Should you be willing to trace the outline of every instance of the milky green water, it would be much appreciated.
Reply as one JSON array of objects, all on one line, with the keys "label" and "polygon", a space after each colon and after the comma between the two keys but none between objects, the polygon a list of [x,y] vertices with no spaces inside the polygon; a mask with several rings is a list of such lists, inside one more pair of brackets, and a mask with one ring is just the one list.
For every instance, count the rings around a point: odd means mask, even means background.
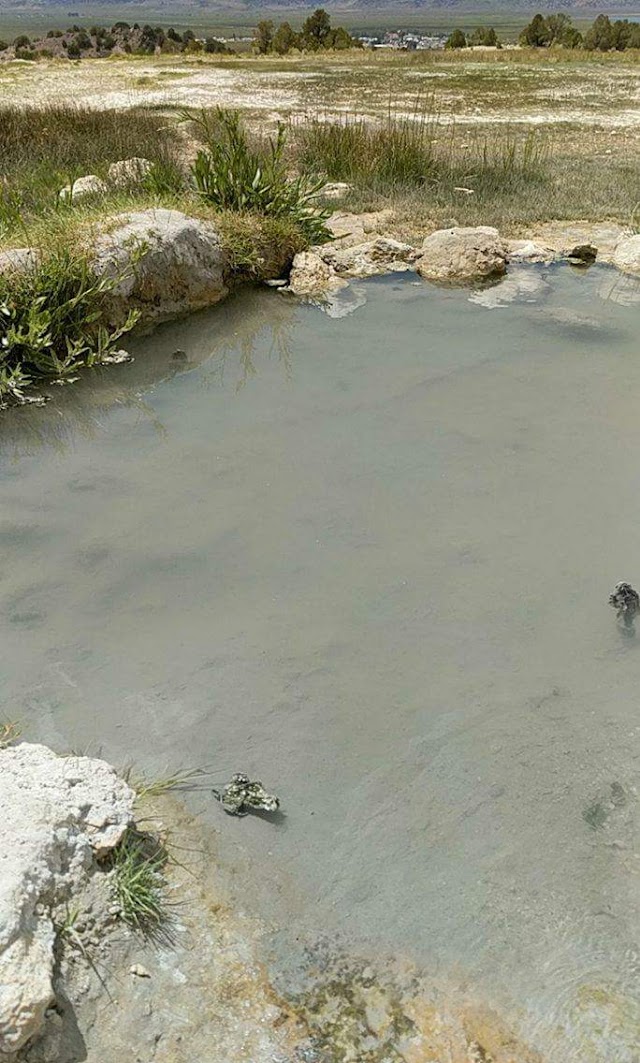
[{"label": "milky green water", "polygon": [[338,300],[335,318],[272,291],[257,291],[137,342],[135,363],[91,374],[43,409],[5,413],[0,424],[0,632],[2,644],[0,715],[21,719],[26,735],[62,750],[82,747],[149,772],[210,765],[218,782],[243,769],[280,793],[285,814],[279,823],[225,817],[206,791],[191,796],[192,805],[219,834],[222,853],[242,863],[241,894],[295,936],[330,931],[361,950],[410,954],[436,976],[453,973],[514,1023],[525,1040],[554,1063],[637,1062],[640,1024],[640,885],[638,787],[640,760],[640,640],[620,633],[606,599],[617,579],[640,583],[640,286],[602,269],[579,274],[567,268],[517,272],[504,288],[481,294],[436,289],[403,277],[360,283]]}]

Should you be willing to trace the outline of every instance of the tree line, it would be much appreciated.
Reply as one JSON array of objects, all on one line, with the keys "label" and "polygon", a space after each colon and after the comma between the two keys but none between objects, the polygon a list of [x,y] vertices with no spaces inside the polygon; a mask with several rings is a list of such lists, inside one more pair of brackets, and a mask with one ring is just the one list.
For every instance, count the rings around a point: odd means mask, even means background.
[{"label": "tree line", "polygon": [[502,48],[502,45],[494,28],[481,26],[477,28],[470,34],[466,34],[460,29],[454,30],[445,43],[445,49],[456,49],[476,46]]},{"label": "tree line", "polygon": [[570,17],[563,12],[545,17],[537,13],[520,35],[520,43],[531,47],[542,48],[557,46],[573,49],[580,48],[605,52],[614,50],[623,51],[629,48],[640,48],[640,25],[624,20],[611,21],[607,15],[599,15],[590,28],[584,35],[575,27]]},{"label": "tree line", "polygon": [[339,50],[362,47],[361,42],[351,36],[344,27],[331,27],[330,15],[323,9],[316,9],[304,22],[300,32],[295,32],[290,23],[285,21],[276,27],[272,20],[263,20],[256,26],[255,47],[258,54],[267,54],[274,53],[283,55],[293,50],[306,51]]},{"label": "tree line", "polygon": [[[570,17],[563,12],[546,16],[536,14],[520,35],[519,42],[522,46],[545,48],[556,46],[572,49],[582,48],[593,51],[623,51],[629,48],[640,48],[640,25],[621,19],[612,22],[607,15],[599,15],[584,36],[573,23]],[[454,30],[445,43],[447,50],[478,46],[502,48],[494,27],[479,27],[469,35],[460,29]]]}]

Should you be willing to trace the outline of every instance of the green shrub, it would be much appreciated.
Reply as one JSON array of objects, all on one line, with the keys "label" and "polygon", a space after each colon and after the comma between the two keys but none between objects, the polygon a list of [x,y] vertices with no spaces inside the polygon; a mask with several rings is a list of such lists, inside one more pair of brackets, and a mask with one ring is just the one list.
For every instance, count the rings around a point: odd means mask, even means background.
[{"label": "green shrub", "polygon": [[0,403],[25,401],[24,390],[37,381],[50,376],[64,378],[77,371],[81,366],[94,364],[105,358],[122,335],[133,327],[137,319],[136,313],[130,314],[124,326],[116,331],[109,331],[101,321],[105,297],[120,279],[96,279],[84,258],[63,251],[48,256],[35,266],[25,271],[12,271],[0,275]]},{"label": "green shrub", "polygon": [[13,44],[16,49],[26,48],[30,47],[31,43],[30,38],[25,35],[20,35],[14,39]]},{"label": "green shrub", "polygon": [[10,46],[7,42],[0,39],[0,51],[4,51]]},{"label": "green shrub", "polygon": [[224,42],[214,37],[209,37],[205,39],[204,50],[206,54],[229,54],[230,50]]},{"label": "green shrub", "polygon": [[193,175],[198,194],[218,208],[240,212],[251,212],[275,218],[286,218],[294,222],[309,241],[315,243],[328,238],[326,226],[327,213],[318,209],[316,200],[323,183],[310,181],[305,177],[288,178],[285,160],[286,134],[283,126],[279,125],[276,138],[254,146],[250,144],[246,131],[237,112],[218,108],[213,117],[204,111],[196,121],[206,147],[199,152],[193,168]]},{"label": "green shrub", "polygon": [[16,59],[34,61],[37,59],[37,54],[35,50],[26,48],[16,48],[15,53]]}]

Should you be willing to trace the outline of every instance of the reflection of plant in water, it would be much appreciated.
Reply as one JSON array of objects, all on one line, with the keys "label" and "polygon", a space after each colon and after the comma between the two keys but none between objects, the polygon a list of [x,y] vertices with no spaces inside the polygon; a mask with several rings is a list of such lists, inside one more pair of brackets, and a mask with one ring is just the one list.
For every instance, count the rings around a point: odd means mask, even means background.
[{"label": "reflection of plant in water", "polygon": [[12,411],[10,417],[3,417],[0,423],[0,454],[12,456],[15,461],[22,456],[35,453],[45,447],[51,447],[60,454],[72,447],[78,435],[88,440],[95,438],[103,426],[103,417],[115,408],[138,410],[160,436],[166,436],[166,429],[154,409],[135,389],[136,379],[129,383],[130,373],[136,369],[128,366],[121,371],[112,369],[103,374],[98,371],[78,381],[72,389],[66,389],[55,397],[56,401],[43,410],[27,407]]},{"label": "reflection of plant in water", "polygon": [[[228,359],[237,359],[240,371],[235,386],[236,393],[242,390],[259,372],[255,359],[259,349],[260,356],[266,355],[267,360],[276,360],[282,369],[285,381],[291,381],[293,374],[291,335],[296,321],[295,306],[284,297],[274,293],[270,295],[263,291],[257,291],[250,295],[245,295],[232,307],[227,322],[230,339],[224,341],[214,353],[214,358],[208,379],[220,387],[224,387]],[[265,300],[269,300],[267,317],[265,313]]]}]

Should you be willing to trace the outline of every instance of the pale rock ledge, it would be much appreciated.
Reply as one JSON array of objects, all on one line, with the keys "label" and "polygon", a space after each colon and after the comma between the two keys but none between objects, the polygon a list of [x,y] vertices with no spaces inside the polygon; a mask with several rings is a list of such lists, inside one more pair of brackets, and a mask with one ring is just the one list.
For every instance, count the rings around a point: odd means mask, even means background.
[{"label": "pale rock ledge", "polygon": [[0,749],[0,956],[0,1055],[11,1056],[42,1028],[46,1009],[52,1001],[55,930],[51,910],[70,899],[84,886],[96,858],[116,846],[133,820],[134,793],[105,761],[86,757],[58,756],[44,746],[27,743]]}]

